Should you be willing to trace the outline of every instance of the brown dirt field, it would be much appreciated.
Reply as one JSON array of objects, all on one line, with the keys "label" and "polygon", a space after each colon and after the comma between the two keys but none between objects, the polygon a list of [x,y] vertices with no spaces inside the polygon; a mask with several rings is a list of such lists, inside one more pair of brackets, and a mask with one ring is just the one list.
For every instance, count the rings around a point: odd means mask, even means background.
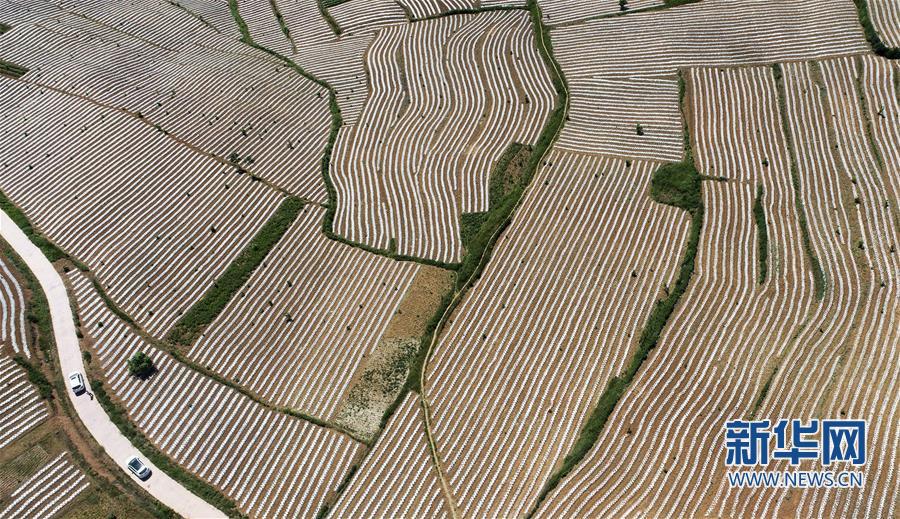
[{"label": "brown dirt field", "polygon": [[444,294],[452,289],[454,273],[437,267],[422,265],[416,275],[410,288],[397,310],[375,350],[365,358],[364,363],[355,375],[332,420],[337,424],[368,440],[373,440],[380,430],[383,415],[401,392],[409,370],[409,363],[415,356],[420,346],[420,339],[437,309]]}]

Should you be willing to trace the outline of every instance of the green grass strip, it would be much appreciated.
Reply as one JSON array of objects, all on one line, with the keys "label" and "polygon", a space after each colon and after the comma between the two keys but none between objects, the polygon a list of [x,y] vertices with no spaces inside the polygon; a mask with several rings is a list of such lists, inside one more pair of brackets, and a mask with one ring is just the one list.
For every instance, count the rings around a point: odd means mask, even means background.
[{"label": "green grass strip", "polygon": [[7,32],[12,29],[12,27],[6,24],[2,23],[0,23],[0,35],[1,35],[6,32]]},{"label": "green grass strip", "polygon": [[890,59],[900,59],[900,48],[886,45],[878,33],[871,18],[867,0],[854,0],[857,10],[858,16],[864,32],[865,36],[873,50],[877,55]]},{"label": "green grass strip", "polygon": [[93,392],[98,401],[112,421],[126,438],[145,456],[156,466],[187,489],[231,517],[245,517],[240,511],[235,503],[214,487],[184,469],[160,451],[133,425],[124,409],[110,398],[102,382],[91,379],[90,384]]},{"label": "green grass strip", "polygon": [[25,215],[4,193],[0,192],[0,209],[7,213],[10,217],[23,231],[34,244],[38,247],[51,263],[68,257],[65,252],[34,229]]},{"label": "green grass strip", "polygon": [[249,45],[254,45],[254,43],[248,27],[245,21],[240,14],[238,6],[237,0],[228,0],[229,8],[232,16],[241,34],[241,41]]},{"label": "green grass strip", "polygon": [[801,186],[798,166],[796,160],[796,152],[794,148],[787,112],[786,97],[783,74],[780,65],[776,63],[772,67],[777,90],[779,109],[783,131],[790,158],[790,163],[792,184],[804,250],[813,272],[815,298],[820,301],[824,296],[826,283],[824,272],[813,248],[808,223],[806,217],[801,194]]},{"label": "green grass strip", "polygon": [[12,78],[17,79],[26,74],[29,70],[28,68],[9,62],[0,59],[0,75],[4,75]]},{"label": "green grass strip", "polygon": [[758,185],[757,192],[753,207],[753,213],[757,231],[758,268],[759,266],[758,280],[759,284],[765,283],[767,277],[768,265],[768,240],[767,225],[764,207],[762,203],[763,191],[762,185]]},{"label": "green grass strip", "polygon": [[48,400],[53,399],[53,387],[44,374],[35,366],[21,356],[17,355],[12,359],[26,371],[28,380],[37,388],[41,398]]},{"label": "green grass strip", "polygon": [[252,273],[262,262],[266,256],[282,237],[305,205],[302,201],[293,197],[287,197],[279,206],[274,213],[237,257],[198,302],[193,305],[178,321],[166,337],[166,341],[189,346],[219,314],[249,278]]},{"label": "green grass strip", "polygon": [[[689,211],[691,215],[691,225],[685,251],[674,288],[665,299],[657,301],[640,336],[637,348],[624,372],[610,380],[582,429],[576,441],[563,461],[561,467],[548,479],[528,517],[533,517],[541,503],[584,458],[596,443],[608,419],[645,360],[658,343],[661,334],[676,305],[686,290],[695,268],[695,262],[703,220],[704,211],[700,195],[701,180],[690,162],[666,165],[655,172],[651,185],[651,195],[657,202],[673,205]],[[671,190],[674,185],[688,188]],[[674,172],[675,178],[669,178]]]}]

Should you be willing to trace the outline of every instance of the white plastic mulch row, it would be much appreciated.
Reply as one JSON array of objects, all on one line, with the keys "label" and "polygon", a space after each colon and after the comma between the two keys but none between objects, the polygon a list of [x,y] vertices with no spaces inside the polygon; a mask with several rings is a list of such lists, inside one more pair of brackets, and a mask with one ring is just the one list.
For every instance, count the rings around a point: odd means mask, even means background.
[{"label": "white plastic mulch row", "polygon": [[31,354],[27,339],[27,331],[25,317],[25,300],[22,288],[18,280],[13,273],[10,261],[0,255],[0,341],[7,342],[11,345],[14,353],[29,358]]},{"label": "white plastic mulch row", "polygon": [[416,263],[394,261],[326,238],[321,231],[324,209],[308,205],[252,276],[191,349],[189,355],[195,361],[240,384],[280,407],[289,407],[325,419],[331,418],[364,359],[374,350],[418,270]]},{"label": "white plastic mulch row", "polygon": [[25,371],[10,358],[6,356],[0,356],[0,448],[7,446],[41,423],[49,417],[48,409],[35,387],[28,382]]},{"label": "white plastic mulch row", "polygon": [[490,12],[477,15],[458,16],[381,29],[366,56],[373,90],[357,124],[340,130],[330,173],[339,195],[335,231],[351,240],[386,249],[395,241],[398,253],[454,263],[463,256],[458,224],[460,213],[488,211],[489,178],[493,165],[512,142],[534,143],[553,105],[553,89],[536,47],[527,12]]},{"label": "white plastic mulch row", "polygon": [[674,8],[587,21],[556,28],[551,31],[554,52],[570,85],[570,120],[566,122],[558,143],[560,149],[666,161],[679,161],[682,155],[677,69],[693,66],[724,66],[747,65],[867,52],[869,48],[862,32],[853,3],[834,0],[811,2],[796,0],[773,2],[766,0],[705,0],[701,2]]},{"label": "white plastic mulch row", "polygon": [[501,238],[484,273],[460,305],[426,367],[426,384],[432,411],[432,428],[447,478],[461,515],[476,517],[512,517],[526,514],[557,464],[562,460],[611,378],[619,374],[630,359],[652,308],[675,280],[689,226],[686,212],[653,202],[647,195],[650,175],[659,164],[588,156],[564,152],[550,152],[510,226]]},{"label": "white plastic mulch row", "polygon": [[[138,336],[108,310],[84,275],[73,271],[70,275],[78,304],[81,321],[95,341],[95,357],[107,377],[107,391],[125,407],[131,421],[166,455],[234,500],[242,511],[253,517],[303,517],[314,516],[343,479],[362,446],[345,435],[266,408],[238,392],[179,363]],[[153,359],[158,372],[145,381],[128,374],[127,359],[142,350]]]},{"label": "white plastic mulch row", "polygon": [[7,500],[8,504],[0,511],[0,517],[17,518],[52,518],[65,506],[73,501],[82,492],[90,486],[87,476],[72,462],[69,453],[63,452],[25,481],[17,488]]}]

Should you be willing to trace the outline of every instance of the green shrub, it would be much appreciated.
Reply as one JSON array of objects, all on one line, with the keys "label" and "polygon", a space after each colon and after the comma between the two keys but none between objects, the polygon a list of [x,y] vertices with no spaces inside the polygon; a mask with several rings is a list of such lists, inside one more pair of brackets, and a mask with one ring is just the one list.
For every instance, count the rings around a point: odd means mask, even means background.
[{"label": "green shrub", "polygon": [[693,211],[701,207],[701,177],[691,162],[681,162],[668,164],[661,167],[652,174],[650,194],[652,198],[658,202],[681,208],[688,211]]},{"label": "green shrub", "polygon": [[148,378],[156,372],[157,370],[151,358],[145,353],[140,351],[136,353],[127,361],[129,373],[134,376],[143,380]]},{"label": "green shrub", "polygon": [[37,389],[41,397],[47,400],[53,399],[53,388],[51,384],[42,372],[24,358],[16,355],[13,360],[25,370],[28,379]]}]

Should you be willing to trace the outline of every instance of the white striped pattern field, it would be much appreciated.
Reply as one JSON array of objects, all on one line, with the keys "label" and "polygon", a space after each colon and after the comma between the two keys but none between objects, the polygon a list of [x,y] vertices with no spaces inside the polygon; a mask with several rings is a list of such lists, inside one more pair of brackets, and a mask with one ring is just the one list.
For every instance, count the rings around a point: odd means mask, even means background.
[{"label": "white striped pattern field", "polygon": [[27,358],[31,357],[31,351],[28,344],[27,335],[27,327],[25,317],[26,305],[24,293],[19,281],[14,274],[12,264],[8,259],[0,256],[0,345],[9,344],[14,354],[23,356]]},{"label": "white striped pattern field", "polygon": [[573,23],[587,19],[620,14],[629,14],[635,11],[663,5],[663,0],[627,0],[624,11],[620,5],[620,0],[538,0],[544,19],[544,23],[549,26]]},{"label": "white striped pattern field", "polygon": [[885,45],[892,47],[900,47],[900,0],[867,0],[870,14],[873,24]]},{"label": "white striped pattern field", "polygon": [[8,356],[0,355],[0,448],[5,447],[45,420],[49,417],[49,411],[37,390],[27,380],[25,371]]},{"label": "white striped pattern field", "polygon": [[553,105],[554,92],[534,43],[530,20],[525,12],[489,12],[476,15],[456,16],[401,26],[382,28],[367,55],[372,91],[357,125],[341,129],[335,149],[330,172],[338,193],[334,231],[354,241],[385,249],[394,242],[400,254],[451,262],[460,260],[462,253],[458,224],[460,214],[488,210],[488,181],[492,165],[512,142],[534,143]]},{"label": "white striped pattern field", "polygon": [[49,518],[54,517],[67,505],[77,498],[91,484],[85,474],[73,463],[69,454],[63,452],[25,481],[17,488],[8,499],[8,503],[0,512],[0,517],[9,518]]},{"label": "white striped pattern field", "polygon": [[[699,69],[690,72],[694,134],[701,173],[726,176],[729,182],[704,182],[706,216],[693,282],[658,343],[616,408],[592,451],[547,499],[538,517],[706,516],[719,517],[891,517],[895,509],[899,483],[889,469],[896,462],[898,366],[890,361],[900,340],[896,255],[891,269],[859,254],[853,236],[866,224],[875,235],[876,251],[899,236],[878,208],[884,199],[897,200],[896,195],[878,190],[874,176],[856,184],[876,201],[855,205],[848,173],[870,159],[860,121],[837,128],[846,157],[831,156],[831,134],[819,93],[805,64],[784,64],[791,135],[796,149],[801,192],[814,246],[828,282],[824,300],[814,299],[812,272],[804,256],[785,137],[782,132],[774,76],[769,68],[731,70]],[[773,371],[772,387],[753,417],[776,419],[783,417],[867,418],[876,431],[870,432],[868,447],[878,459],[869,458],[865,490],[802,491],[729,489],[724,466],[724,423],[750,414]],[[769,276],[765,285],[757,285],[757,255],[752,208],[755,186],[762,185],[769,240]],[[829,85],[829,97],[837,108],[841,92],[848,113],[860,114],[852,106],[857,100],[851,74]],[[854,70],[854,60],[839,61],[845,72]],[[799,470],[816,470],[815,465],[804,463]],[[771,465],[765,470],[783,470],[787,466]],[[859,264],[875,265],[874,273]]]},{"label": "white striped pattern field", "polygon": [[33,25],[16,28],[0,37],[0,57],[30,69],[21,80],[55,88],[131,114],[197,150],[237,164],[248,171],[296,195],[320,202],[328,198],[321,172],[321,161],[331,124],[326,90],[260,51],[251,48],[213,30],[183,10],[164,2],[141,0],[134,5],[116,3],[115,9],[105,5],[93,9],[79,6],[76,13],[63,13]]},{"label": "white striped pattern field", "polygon": [[393,415],[376,443],[331,511],[328,517],[349,519],[362,517],[395,518],[428,518],[449,517],[425,434],[423,412],[417,393],[409,392]]},{"label": "white striped pattern field", "polygon": [[[774,76],[769,67],[732,70],[702,69],[690,71],[687,80],[692,109],[696,162],[701,174],[726,177],[726,182],[703,182],[705,217],[692,281],[659,340],[609,419],[593,450],[543,503],[540,517],[632,517],[636,515],[698,517],[712,486],[724,478],[719,454],[726,420],[746,415],[777,360],[788,348],[814,298],[812,277],[804,262],[800,228],[796,214],[789,161],[782,136]],[[769,240],[769,271],[765,285],[758,284],[758,253],[752,209],[757,186],[762,186]]]},{"label": "white striped pattern field", "polygon": [[[157,448],[176,462],[220,490],[251,517],[313,517],[343,479],[363,446],[348,436],[266,408],[234,390],[186,367],[136,335],[107,309],[85,276],[74,271],[68,276],[74,289],[82,325],[94,341],[94,357],[106,376],[108,390],[128,412],[131,420]],[[138,351],[143,351],[153,359],[158,372],[145,381],[129,376],[126,360]]]},{"label": "white striped pattern field", "polygon": [[432,408],[432,427],[442,464],[461,514],[467,517],[509,517],[525,515],[557,463],[563,459],[610,378],[619,373],[630,359],[653,305],[674,280],[689,228],[687,212],[653,202],[648,195],[649,178],[657,164],[599,158],[554,151],[546,160],[509,229],[502,236],[485,271],[451,319],[427,369],[426,388]]},{"label": "white striped pattern field", "polygon": [[[812,317],[809,337],[786,358],[758,415],[776,417],[844,417],[868,420],[867,449],[871,454],[864,469],[865,485],[860,489],[818,489],[798,494],[772,489],[751,494],[720,488],[730,506],[723,512],[737,514],[755,511],[760,515],[794,513],[802,517],[896,517],[900,502],[900,481],[896,469],[900,456],[900,365],[896,362],[900,340],[900,257],[895,249],[900,240],[897,224],[898,181],[897,140],[891,144],[892,154],[882,154],[883,169],[867,137],[864,109],[856,89],[859,61],[847,58],[811,64],[793,63],[785,65],[786,102],[802,185],[816,187],[802,192],[809,216],[811,234],[829,284],[820,312]],[[869,69],[870,88],[895,94],[893,103],[883,105],[894,134],[900,130],[895,89],[885,63],[868,57],[862,70]],[[820,470],[819,461],[801,464],[800,470]],[[880,120],[872,105],[868,105],[869,116]],[[778,464],[772,470],[784,470],[787,466]],[[850,468],[842,462],[834,470]]]},{"label": "white striped pattern field", "polygon": [[239,39],[241,35],[239,30],[230,11],[228,0],[165,0],[171,4],[175,4],[201,20],[217,32],[232,39]]},{"label": "white striped pattern field", "polygon": [[560,149],[678,162],[682,155],[676,69],[691,66],[719,66],[761,63],[864,52],[868,50],[852,3],[836,0],[809,2],[805,0],[706,0],[697,3],[664,10],[595,20],[557,28],[551,32],[555,54],[571,87],[570,120],[566,122],[558,143]]},{"label": "white striped pattern field", "polygon": [[395,0],[349,0],[329,9],[329,13],[341,28],[344,35],[350,35],[367,30],[378,29],[388,25],[402,24],[408,22],[405,11]]},{"label": "white striped pattern field", "polygon": [[418,264],[399,262],[327,239],[321,231],[324,208],[307,206],[237,295],[209,327],[190,351],[189,356],[198,363],[243,386],[279,407],[288,407],[325,419],[331,418],[363,360],[373,351],[418,270]]},{"label": "white striped pattern field", "polygon": [[151,333],[163,335],[183,311],[199,299],[248,242],[280,202],[282,195],[232,168],[177,143],[137,119],[47,89],[0,77],[0,133],[7,147],[0,168],[0,187],[47,237],[91,267],[113,300]]}]

